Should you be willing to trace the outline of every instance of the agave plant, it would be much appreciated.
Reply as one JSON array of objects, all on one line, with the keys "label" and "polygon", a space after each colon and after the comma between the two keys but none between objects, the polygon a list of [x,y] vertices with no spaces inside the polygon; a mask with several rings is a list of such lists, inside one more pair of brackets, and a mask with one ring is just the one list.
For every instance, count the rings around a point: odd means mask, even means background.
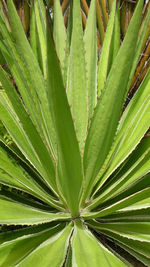
[{"label": "agave plant", "polygon": [[92,0],[90,6],[84,34],[82,24],[80,1],[76,0],[69,3],[68,25],[66,30],[61,7],[59,0],[54,1],[53,17],[42,1],[38,0],[32,1],[31,6],[30,35],[28,39],[14,4],[12,0],[7,0],[7,5],[10,30],[5,21],[5,16],[2,8],[0,14],[0,46],[2,54],[9,68],[9,73],[0,67],[0,115],[1,123],[0,156],[0,222],[2,229],[0,236],[0,266],[6,267],[15,266],[51,266],[55,267],[68,266],[88,267],[111,266],[150,266],[150,174],[150,138],[146,133],[150,125],[150,70],[148,72],[127,106],[124,106],[141,52],[150,17],[149,9],[141,29],[141,20],[144,1],[139,0],[121,46],[118,25],[117,0],[112,1],[111,11],[103,44],[99,55],[97,45],[96,1]]}]

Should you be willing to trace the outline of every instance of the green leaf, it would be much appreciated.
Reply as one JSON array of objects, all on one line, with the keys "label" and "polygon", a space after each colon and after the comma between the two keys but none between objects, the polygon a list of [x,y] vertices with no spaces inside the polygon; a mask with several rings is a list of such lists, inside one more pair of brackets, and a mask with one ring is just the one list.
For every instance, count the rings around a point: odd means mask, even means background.
[{"label": "green leaf", "polygon": [[40,245],[34,250],[24,259],[17,265],[23,267],[28,267],[32,265],[33,264],[37,266],[37,267],[46,266],[53,266],[55,267],[62,266],[65,260],[71,234],[72,230],[72,227],[70,223],[66,228],[57,234],[56,234],[52,236]]},{"label": "green leaf", "polygon": [[42,60],[42,64],[44,76],[46,79],[46,56],[47,58],[46,51],[46,13],[43,1],[35,0],[34,3],[34,8],[36,20],[37,29],[38,33],[38,36],[40,44]]},{"label": "green leaf", "polygon": [[21,124],[20,124],[18,119],[11,106],[10,107],[10,103],[3,92],[1,90],[0,95],[0,119],[3,123],[14,141],[27,160],[34,166],[41,175],[44,175],[44,173],[40,163],[33,150],[32,146],[27,138]]},{"label": "green leaf", "polygon": [[60,61],[61,71],[62,69],[62,76],[64,72],[64,61],[65,57],[66,39],[67,39],[66,30],[64,23],[64,19],[63,17],[61,5],[59,0],[55,0],[57,1],[54,1],[54,18],[53,33],[55,44],[57,54]]},{"label": "green leaf", "polygon": [[149,172],[150,168],[149,169],[150,163],[150,138],[148,137],[143,139],[137,148],[131,155],[127,160],[121,170],[116,173],[110,181],[103,187],[99,190],[98,195],[92,202],[90,206],[89,204],[89,209],[93,208],[92,209],[100,203],[102,203],[106,200],[113,196],[114,197],[118,195],[121,192],[128,189],[128,187],[132,187],[137,182]]},{"label": "green leaf", "polygon": [[129,79],[128,84],[128,88],[130,87],[134,74],[135,71],[137,66],[141,51],[143,45],[144,37],[145,39],[146,30],[147,30],[149,26],[150,16],[150,8],[147,13],[146,17],[142,26],[142,30],[141,30],[140,34],[136,47],[136,52],[132,67],[132,68]]},{"label": "green leaf", "polygon": [[34,5],[32,4],[30,8],[30,44],[34,54],[36,58],[39,63],[41,70],[42,68],[42,58],[40,44],[37,28],[36,21],[35,13],[34,9]]},{"label": "green leaf", "polygon": [[10,29],[10,27],[7,16],[5,15],[4,10],[2,7],[4,6],[2,6],[3,4],[1,0],[0,5],[1,5],[0,10],[0,15],[8,30]]},{"label": "green leaf", "polygon": [[32,87],[32,82],[30,81],[30,77],[27,69],[24,64],[24,63],[21,58],[15,47],[10,34],[6,28],[5,24],[2,23],[1,18],[0,19],[0,29],[4,39],[5,39],[5,43],[1,41],[0,42],[0,48],[12,74],[21,96],[32,119],[37,128],[41,135],[42,132],[40,112],[40,109],[36,94]]},{"label": "green leaf", "polygon": [[108,73],[109,65],[109,58],[111,49],[113,34],[115,22],[116,6],[116,0],[113,3],[112,9],[109,20],[106,33],[105,36],[102,49],[100,56],[100,58],[98,68],[98,96],[102,95],[101,94],[102,89],[103,89],[106,82]]},{"label": "green leaf", "polygon": [[[4,88],[18,117],[20,120],[24,130],[30,141],[33,147],[35,152],[39,159],[47,175],[43,177],[49,186],[55,191],[57,191],[57,190],[54,178],[55,178],[54,167],[54,165],[51,158],[49,153],[42,140],[36,129],[33,124],[29,116],[25,110],[24,106],[23,106],[15,89],[10,82],[6,75],[4,71],[0,68],[0,78]],[[50,180],[49,176],[50,177],[52,178]]]},{"label": "green leaf", "polygon": [[150,259],[146,257],[142,254],[135,252],[136,251],[126,246],[121,243],[116,241],[116,245],[117,244],[132,255],[137,259],[144,264],[146,265],[144,266],[149,266],[150,264]]},{"label": "green leaf", "polygon": [[87,228],[77,223],[76,224],[75,228],[71,242],[72,248],[72,266],[84,267],[88,267],[95,266],[93,267],[106,266],[117,266],[115,267],[127,266],[122,262],[114,255],[103,246],[92,234]]},{"label": "green leaf", "polygon": [[[61,227],[59,222],[55,221],[57,222],[52,222],[36,225],[32,225],[27,227],[22,226],[22,228],[16,229],[18,228],[14,229],[13,233],[12,235],[12,231],[4,231],[0,233],[0,245],[6,243],[10,241],[16,241],[14,240],[20,238],[27,236],[39,233],[48,229],[50,230],[52,228],[59,225]],[[66,225],[62,223],[61,222],[62,228]]]},{"label": "green leaf", "polygon": [[150,255],[150,249],[149,242],[140,241],[127,238],[123,237],[119,235],[109,231],[103,230],[103,234],[104,234],[116,240],[117,241],[119,241],[119,244],[122,244],[128,247],[130,252],[130,249],[138,253],[136,254],[140,260],[143,258],[139,257],[140,255],[144,257],[149,261]]},{"label": "green leaf", "polygon": [[143,1],[139,1],[133,16],[125,38],[112,67],[110,72],[102,95],[97,105],[91,125],[88,134],[85,146],[84,157],[84,166],[86,181],[86,187],[84,199],[85,199],[91,190],[92,186],[99,171],[102,166],[111,147],[118,124],[120,117],[123,104],[125,96],[127,93],[127,85],[135,53],[135,44],[137,40],[140,24],[141,12],[142,14]]},{"label": "green leaf", "polygon": [[114,239],[115,239],[115,243],[122,247],[132,255],[148,266],[149,265],[146,264],[150,262],[150,251],[149,247],[150,237],[149,233],[150,223],[119,223],[121,222],[113,223],[108,224],[110,223],[103,224],[92,221],[90,221],[89,226],[105,235]]},{"label": "green leaf", "polygon": [[26,205],[8,200],[4,198],[0,197],[0,224],[7,224],[12,225],[10,224],[15,224],[20,225],[18,224],[26,225],[30,225],[37,224],[54,221],[61,220],[70,219],[70,215],[67,213],[58,213],[60,212],[55,213],[45,212]]},{"label": "green leaf", "polygon": [[[115,196],[102,204],[104,204],[104,206],[118,202],[123,199],[134,194],[146,189],[149,188],[150,184],[150,183],[149,179],[150,175],[148,174],[143,177],[138,179],[134,183],[130,185],[121,192],[116,195],[118,196]],[[129,210],[140,209],[150,207],[149,202],[150,198],[145,196],[145,198],[139,199],[137,199],[137,201],[128,206],[127,206],[121,210]]]},{"label": "green leaf", "polygon": [[84,35],[85,57],[86,62],[86,66],[88,81],[87,80],[88,92],[89,112],[89,116],[90,118],[93,114],[94,109],[96,105],[97,99],[97,38],[96,19],[96,1],[94,0],[92,2],[91,0],[90,8],[86,25],[86,27]]},{"label": "green leaf", "polygon": [[[48,230],[48,226],[47,224],[47,229],[43,229],[43,230],[36,233],[32,232],[29,234],[23,235],[18,238],[16,238],[7,242],[5,242],[1,245],[0,246],[0,262],[1,266],[6,267],[13,266],[17,266],[24,263],[22,263],[23,259],[25,261],[28,256],[31,255],[43,245],[45,248],[47,243],[50,243],[50,240],[55,240],[55,238],[60,236],[64,232],[63,227],[64,229],[64,224],[49,228]],[[36,265],[41,263],[41,258],[40,260],[38,259],[36,263]],[[44,253],[43,257],[47,256]],[[63,256],[60,257],[59,255],[59,259]],[[14,234],[13,232],[12,237]]]},{"label": "green leaf", "polygon": [[47,49],[48,60],[47,65],[48,75],[48,96],[50,109],[52,113],[55,126],[58,144],[58,152],[57,175],[57,182],[59,189],[67,202],[69,208],[73,216],[77,216],[79,211],[79,204],[82,191],[82,170],[80,153],[79,148],[76,137],[73,123],[69,106],[67,99],[66,92],[64,87],[60,68],[55,51],[52,41],[50,37],[49,30],[47,29]]},{"label": "green leaf", "polygon": [[5,58],[4,58],[2,53],[1,52],[0,50],[0,65],[4,65],[6,63]]},{"label": "green leaf", "polygon": [[118,211],[110,215],[106,216],[102,218],[100,218],[100,221],[105,221],[114,222],[118,221],[123,222],[150,222],[150,208],[142,208],[144,209],[125,211]]},{"label": "green leaf", "polygon": [[67,253],[67,257],[66,258],[64,267],[72,267],[72,249],[70,243],[68,249]]},{"label": "green leaf", "polygon": [[120,6],[118,2],[116,10],[114,26],[112,38],[111,43],[109,55],[108,74],[114,61],[117,55],[120,48]]},{"label": "green leaf", "polygon": [[80,147],[80,151],[83,152],[84,147],[84,143],[86,136],[87,127],[88,119],[88,94],[86,77],[85,62],[83,36],[82,24],[80,8],[80,2],[81,1],[77,0],[73,2],[73,24],[71,40],[70,57],[68,79],[67,93],[70,106],[71,106],[72,118],[73,116],[76,132]]},{"label": "green leaf", "polygon": [[57,201],[49,194],[45,192],[44,191],[44,187],[42,182],[41,181],[41,177],[36,176],[36,174],[29,168],[28,167],[28,172],[21,166],[21,162],[17,162],[17,160],[14,154],[13,155],[8,152],[11,152],[7,150],[1,146],[0,147],[0,183],[4,185],[6,185],[10,187],[16,188],[34,196],[42,200],[46,203],[59,209],[60,209],[58,201]]},{"label": "green leaf", "polygon": [[70,10],[68,19],[67,34],[66,39],[67,37],[66,42],[65,53],[64,66],[64,70],[63,77],[65,89],[67,86],[68,73],[69,67],[70,51],[71,39],[72,35],[72,31],[73,17],[73,9],[72,7],[73,3],[71,0],[70,5]]},{"label": "green leaf", "polygon": [[[150,187],[145,187],[147,188],[140,191],[139,191],[130,195],[125,194],[124,198],[123,198],[119,201],[117,201],[111,205],[100,210],[101,211],[83,213],[83,218],[89,218],[87,219],[94,218],[103,217],[112,213],[113,213],[118,210],[121,210],[143,200],[146,200],[146,202],[143,206],[147,207],[147,205],[145,204],[149,203],[149,201]],[[137,205],[138,207],[138,204]]]},{"label": "green leaf", "polygon": [[[113,182],[113,184],[115,187],[115,191],[113,195],[115,195],[119,193],[121,191],[125,189],[130,186],[134,185],[140,178],[145,176],[150,170],[150,138],[144,138],[138,147],[128,160],[127,164],[125,164],[124,168],[118,174],[116,178],[115,176],[115,181],[119,181],[117,183],[117,185]],[[113,190],[110,186],[111,194],[112,196],[112,190]]]},{"label": "green leaf", "polygon": [[99,223],[92,221],[90,221],[89,224],[92,228],[102,230],[100,231],[107,230],[127,238],[134,240],[138,240],[144,242],[150,242],[150,234],[149,236],[150,228],[150,222],[146,222],[142,223],[143,222],[138,222],[137,224],[128,222],[126,223],[117,222],[115,223]]},{"label": "green leaf", "polygon": [[2,183],[7,184],[11,186],[20,187],[22,190],[27,192],[36,196],[41,196],[41,199],[44,194],[43,193],[34,182],[27,172],[12,158],[8,155],[2,147],[0,147],[0,183]]},{"label": "green leaf", "polygon": [[48,103],[47,98],[47,91],[46,84],[38,63],[34,55],[29,43],[27,39],[20,20],[18,16],[12,0],[9,0],[7,4],[8,6],[8,10],[9,16],[12,32],[13,37],[15,41],[15,44],[17,51],[20,55],[25,65],[28,72],[29,79],[31,83],[32,92],[34,92],[35,98],[35,103],[40,106],[39,110],[44,130],[44,132],[49,141],[49,144],[53,153],[55,154],[53,146],[53,140],[51,135],[51,131],[53,127],[51,119],[51,115],[49,111]]},{"label": "green leaf", "polygon": [[[107,179],[121,164],[131,153],[135,149],[137,145],[148,129],[150,124],[150,72],[149,70],[144,80],[139,89],[135,95],[130,102],[122,116],[118,129],[114,143],[103,167],[97,176],[97,180],[99,180],[99,186],[97,186],[97,190],[102,186]],[[105,169],[105,173],[102,178],[102,175]]]}]

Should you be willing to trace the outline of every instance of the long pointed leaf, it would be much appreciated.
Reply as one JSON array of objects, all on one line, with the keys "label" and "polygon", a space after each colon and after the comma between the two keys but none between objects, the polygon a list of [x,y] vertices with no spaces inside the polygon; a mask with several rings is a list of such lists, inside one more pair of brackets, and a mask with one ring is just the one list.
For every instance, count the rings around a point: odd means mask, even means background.
[{"label": "long pointed leaf", "polygon": [[146,203],[142,206],[148,207],[147,206],[146,204],[149,203],[150,186],[145,189],[128,196],[125,196],[124,198],[117,202],[107,207],[102,209],[102,210],[95,212],[87,213],[83,214],[83,217],[86,218],[96,218],[105,216],[110,214],[118,210],[120,210],[130,206],[134,204],[143,200],[145,201],[146,199]]},{"label": "long pointed leaf", "polygon": [[[56,213],[44,212],[42,211],[29,206],[22,205],[21,203],[18,203],[4,199],[5,198],[0,198],[0,224],[20,224],[29,225],[38,224],[46,222],[61,220],[69,219],[70,217],[70,215],[66,213]],[[7,213],[6,211],[7,209]]]},{"label": "long pointed leaf", "polygon": [[114,239],[115,239],[115,243],[122,247],[132,255],[134,256],[142,262],[146,264],[146,266],[149,266],[150,258],[150,254],[149,245],[150,241],[149,230],[149,223],[142,223],[132,224],[128,223],[122,224],[124,223],[108,224],[106,222],[106,225],[90,221],[90,226],[95,229],[95,228],[100,232],[105,235]]},{"label": "long pointed leaf", "polygon": [[3,92],[0,92],[0,118],[2,122],[5,126],[10,135],[27,160],[34,166],[41,175],[44,174],[43,170],[39,161],[37,157],[36,157],[31,145],[24,132],[22,126],[19,122],[16,115],[10,107],[10,104],[5,96]]},{"label": "long pointed leaf", "polygon": [[74,118],[75,128],[77,132],[77,136],[79,143],[80,147],[80,151],[83,152],[85,137],[86,139],[86,134],[88,119],[88,95],[86,78],[85,61],[84,50],[83,35],[81,15],[80,8],[80,2],[80,0],[73,1],[73,23],[71,43],[70,54],[69,70],[68,79],[67,93],[69,101],[70,106],[71,104],[72,117]]},{"label": "long pointed leaf", "polygon": [[[120,241],[118,242],[124,244],[128,247],[132,249],[139,254],[143,255],[146,259],[147,257],[147,261],[149,261],[150,251],[150,249],[149,242],[147,242],[141,241],[143,242],[136,240],[134,240],[127,238],[121,236],[116,234],[109,231],[107,231],[103,230],[103,233],[108,236],[115,239],[115,240]],[[140,257],[139,258],[140,260]]]},{"label": "long pointed leaf", "polygon": [[98,96],[100,96],[102,89],[103,89],[106,82],[107,77],[109,68],[109,64],[110,48],[112,44],[113,33],[115,21],[116,5],[116,0],[113,3],[112,9],[108,24],[107,29],[104,40],[101,54],[100,55],[100,59],[98,67]]},{"label": "long pointed leaf", "polygon": [[89,116],[90,118],[93,114],[94,109],[96,105],[97,99],[97,38],[96,19],[96,1],[94,0],[90,2],[91,3],[87,21],[84,35],[85,55],[86,65],[88,81],[88,92],[89,112]]},{"label": "long pointed leaf", "polygon": [[[0,248],[0,262],[1,266],[5,266],[9,267],[10,265],[13,266],[18,266],[18,264],[29,255],[35,251],[39,246],[51,238],[59,237],[59,233],[61,233],[62,229],[64,226],[63,223],[61,227],[61,225],[59,225],[50,229],[45,229],[45,230],[38,233],[29,234],[7,242],[1,245]],[[37,261],[39,265],[40,264],[42,263]]]},{"label": "long pointed leaf", "polygon": [[[97,177],[97,180],[100,179],[98,188],[103,185],[103,184],[112,173],[112,172],[116,170],[122,162],[126,160],[126,159],[135,148],[148,129],[150,124],[150,72],[149,70],[144,80],[136,94],[131,101],[127,107],[120,121],[116,137],[110,152],[103,167],[100,171]],[[102,175],[105,169],[105,173],[102,178]]]},{"label": "long pointed leaf", "polygon": [[127,85],[135,53],[135,46],[133,45],[137,40],[140,24],[141,12],[142,14],[143,1],[139,1],[138,4],[127,32],[126,36],[113,65],[109,74],[103,93],[95,111],[94,115],[89,132],[87,138],[85,146],[84,157],[84,165],[86,180],[86,187],[85,198],[91,190],[91,186],[94,182],[95,178],[103,164],[106,157],[111,147],[117,127],[120,116],[121,111],[125,96],[127,93]]},{"label": "long pointed leaf", "polygon": [[76,137],[73,123],[69,106],[67,99],[66,92],[64,87],[60,68],[55,51],[50,34],[50,32],[47,28],[47,50],[48,60],[47,65],[48,75],[48,96],[50,109],[52,113],[55,126],[58,143],[58,153],[57,176],[57,182],[60,190],[67,202],[73,216],[77,216],[79,211],[79,205],[81,193],[82,177],[82,173],[81,160],[79,148]]},{"label": "long pointed leaf", "polygon": [[64,19],[63,17],[61,5],[59,0],[55,0],[57,1],[54,1],[54,19],[53,32],[56,49],[57,54],[60,61],[61,68],[62,72],[62,76],[64,72],[64,62],[65,56],[66,40],[67,38],[66,31],[64,23]]},{"label": "long pointed leaf", "polygon": [[93,267],[106,266],[117,266],[115,267],[127,266],[122,262],[114,255],[110,252],[100,243],[98,241],[92,234],[92,233],[82,226],[76,225],[72,240],[72,266],[84,267],[88,267],[95,266]]},{"label": "long pointed leaf", "polygon": [[44,5],[43,1],[35,0],[34,3],[34,8],[36,20],[36,22],[38,34],[40,44],[42,60],[42,64],[44,76],[46,79],[46,14]]},{"label": "long pointed leaf", "polygon": [[43,184],[42,179],[42,178],[38,176],[29,168],[26,170],[17,161],[17,157],[16,160],[13,158],[14,154],[12,155],[8,149],[7,151],[5,147],[0,146],[0,183],[7,186],[21,190],[30,194],[42,200],[50,205],[55,207],[56,208],[60,209],[58,201],[57,201],[52,197],[50,193],[45,192],[45,184]]},{"label": "long pointed leaf", "polygon": [[[45,175],[45,179],[48,184],[51,185],[54,191],[57,190],[54,178],[55,178],[54,167],[54,163],[53,163],[49,153],[36,129],[33,124],[23,105],[20,100],[18,95],[14,88],[10,82],[4,71],[0,68],[0,78],[2,83],[14,109],[15,110],[17,115],[20,120],[25,131],[37,155],[47,174],[47,178]],[[50,176],[51,178],[48,177]]]},{"label": "long pointed leaf", "polygon": [[[144,139],[139,146],[138,149],[135,150],[135,154],[134,152],[129,159],[126,166],[121,170],[121,173],[118,173],[117,177],[115,178],[116,182],[118,179],[118,188],[114,180],[113,185],[115,186],[115,190],[114,195],[118,194],[119,192],[130,186],[148,173],[149,173],[150,169],[150,138],[144,138]],[[111,195],[114,193],[111,191]],[[113,189],[111,188],[109,189],[112,190]]]},{"label": "long pointed leaf", "polygon": [[139,59],[142,47],[146,32],[147,28],[149,28],[150,14],[150,8],[149,10],[144,21],[144,25],[143,23],[142,28],[140,35],[137,45],[136,49],[136,53],[133,63],[132,68],[129,79],[128,84],[128,88],[130,87],[136,67]]},{"label": "long pointed leaf", "polygon": [[21,57],[25,64],[28,71],[31,83],[32,88],[34,93],[37,97],[36,101],[40,106],[40,112],[45,134],[47,137],[49,141],[50,146],[53,152],[53,143],[51,139],[51,130],[53,126],[52,124],[51,117],[49,110],[47,98],[47,91],[46,84],[39,65],[35,57],[27,39],[20,20],[12,0],[9,0],[7,4],[8,6],[8,10],[10,22],[11,25],[13,38],[15,39],[16,44],[16,48],[19,54],[21,50]]},{"label": "long pointed leaf", "polygon": [[42,68],[42,58],[40,45],[38,33],[37,29],[35,13],[34,9],[34,5],[32,4],[30,8],[30,44],[34,54],[39,63],[41,70]]},{"label": "long pointed leaf", "polygon": [[69,245],[69,241],[72,230],[72,228],[71,224],[67,226],[66,227],[66,228],[57,234],[56,234],[44,242],[38,247],[30,253],[28,257],[27,257],[16,266],[20,267],[28,267],[32,265],[33,263],[38,267],[44,266],[45,265],[46,267],[51,266],[55,267],[62,266],[65,260],[67,251]]},{"label": "long pointed leaf", "polygon": [[108,72],[108,74],[114,61],[117,55],[120,48],[120,9],[119,9],[120,7],[119,2],[117,5],[115,17],[114,27],[113,34],[111,42],[110,51],[109,59]]}]

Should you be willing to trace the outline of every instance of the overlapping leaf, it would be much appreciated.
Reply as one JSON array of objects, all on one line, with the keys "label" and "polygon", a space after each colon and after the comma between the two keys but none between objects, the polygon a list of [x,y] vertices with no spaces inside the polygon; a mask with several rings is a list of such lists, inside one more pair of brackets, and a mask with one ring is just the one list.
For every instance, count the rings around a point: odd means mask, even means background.
[{"label": "overlapping leaf", "polygon": [[85,30],[84,37],[85,56],[87,75],[88,79],[87,83],[88,91],[88,96],[89,112],[89,116],[90,118],[93,114],[93,112],[97,102],[97,39],[96,20],[96,1],[95,0],[91,1],[90,9]]},{"label": "overlapping leaf", "polygon": [[[54,213],[42,211],[29,206],[24,205],[20,203],[18,203],[8,200],[4,198],[0,198],[0,224],[18,224],[31,225],[36,224],[53,221],[60,220],[62,220],[70,218],[70,215],[68,214],[58,213]],[[7,214],[6,212],[7,209]]]},{"label": "overlapping leaf", "polygon": [[[31,266],[33,263],[39,266],[46,264],[45,266],[48,266],[48,264],[52,264],[57,267],[65,260],[65,256],[67,249],[68,241],[71,231],[71,226],[67,226],[66,229],[63,229],[65,225],[64,224],[60,225],[52,226],[47,224],[47,229],[43,229],[39,227],[38,232],[34,231],[37,230],[33,228],[33,234],[30,230],[28,235],[25,231],[25,235],[3,243],[0,247],[0,262],[1,266],[7,266],[5,267],[14,266]],[[58,250],[60,252],[56,259],[54,258]],[[14,236],[15,238],[15,233]]]},{"label": "overlapping leaf", "polygon": [[62,71],[62,76],[64,71],[64,69],[63,71],[64,65],[65,56],[66,42],[67,36],[65,27],[64,22],[64,20],[62,12],[61,6],[58,0],[56,0],[54,3],[54,19],[53,34],[55,42],[55,45],[58,57],[59,58]]},{"label": "overlapping leaf", "polygon": [[104,176],[100,180],[98,188],[103,185],[103,184],[111,174],[128,156],[135,148],[140,141],[143,136],[148,129],[150,124],[150,71],[149,71],[135,96],[133,98],[123,114],[114,143],[110,152],[102,169],[99,173],[97,179],[105,172]]},{"label": "overlapping leaf", "polygon": [[97,105],[91,125],[87,138],[85,146],[84,157],[84,165],[86,180],[86,188],[85,199],[91,189],[91,187],[99,171],[102,166],[107,155],[111,147],[117,127],[119,119],[125,96],[127,93],[127,86],[128,80],[132,66],[132,62],[134,58],[135,52],[135,48],[132,44],[137,42],[138,33],[140,25],[140,20],[143,3],[143,1],[140,1],[134,14],[126,36],[109,74],[103,93]]},{"label": "overlapping leaf", "polygon": [[101,244],[100,244],[92,234],[87,228],[83,227],[81,223],[76,223],[76,226],[73,234],[72,243],[72,266],[79,266],[88,267],[92,266],[97,267],[101,264],[101,266],[111,266],[109,265],[116,266],[126,266],[126,264],[124,263],[118,258],[110,252]]},{"label": "overlapping leaf", "polygon": [[53,116],[53,119],[56,131],[58,150],[57,177],[57,181],[60,191],[65,198],[73,216],[77,216],[79,212],[79,207],[80,199],[82,191],[82,186],[83,178],[82,173],[81,158],[74,127],[68,102],[65,90],[63,83],[61,72],[59,64],[50,35],[50,31],[47,29],[47,54],[48,60],[47,64],[48,76],[48,92],[49,106]]},{"label": "overlapping leaf", "polygon": [[71,43],[69,65],[68,81],[67,92],[69,103],[71,106],[72,118],[73,116],[76,132],[80,147],[80,151],[83,152],[86,135],[88,119],[88,93],[86,79],[86,75],[84,50],[83,35],[81,16],[80,9],[80,2],[80,0],[73,1],[73,23],[72,28]]},{"label": "overlapping leaf", "polygon": [[[130,265],[120,254],[124,257],[127,253],[149,267],[150,261],[149,237],[150,223],[150,167],[150,140],[148,136],[143,138],[150,125],[149,72],[124,112],[123,107],[140,54],[147,34],[150,12],[144,12],[144,22],[140,29],[142,8],[144,1],[138,1],[137,6],[126,35],[120,49],[120,25],[123,35],[122,26],[119,21],[119,17],[123,12],[116,1],[108,1],[107,9],[111,12],[109,23],[105,1],[92,0],[89,11],[86,1],[81,1],[83,9],[80,13],[80,1],[62,1],[62,9],[59,0],[54,1],[54,10],[45,8],[47,1],[33,0],[31,4],[30,32],[24,31],[15,7],[13,0],[7,0],[9,22],[2,1],[0,6],[4,11],[0,10],[0,43],[2,55],[1,60],[8,65],[0,68],[0,118],[4,126],[1,131],[7,133],[8,143],[4,138],[2,133],[0,144],[0,224],[7,224],[6,230],[15,229],[14,223],[22,229],[0,233],[0,265],[4,267],[15,266],[63,266],[67,267],[76,266],[125,266]],[[98,56],[99,66],[98,92],[97,88],[97,45],[96,38],[101,40],[102,49]],[[100,97],[95,110],[97,92]],[[98,31],[96,25],[96,13],[97,11]],[[107,31],[104,39],[104,31],[108,24]]]}]

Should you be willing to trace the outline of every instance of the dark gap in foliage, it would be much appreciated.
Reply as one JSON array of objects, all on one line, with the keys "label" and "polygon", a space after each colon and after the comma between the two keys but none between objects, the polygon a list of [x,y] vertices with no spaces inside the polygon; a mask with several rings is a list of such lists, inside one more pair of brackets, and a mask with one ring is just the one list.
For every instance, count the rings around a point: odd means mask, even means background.
[{"label": "dark gap in foliage", "polygon": [[11,225],[3,224],[5,225],[0,225],[0,233],[6,233],[14,231],[14,230],[25,229],[31,226],[23,225]]},{"label": "dark gap in foliage", "polygon": [[70,236],[69,241],[69,242],[66,255],[64,262],[61,267],[70,267],[71,266],[72,258],[72,254],[71,243],[71,239],[73,235],[74,230],[73,230]]},{"label": "dark gap in foliage", "polygon": [[45,203],[41,200],[29,194],[17,189],[2,185],[1,188],[0,192],[0,196],[3,196],[5,198],[16,201],[19,203],[22,203],[26,205],[32,206],[39,209],[51,212],[58,212],[58,211]]},{"label": "dark gap in foliage", "polygon": [[10,232],[13,233],[13,237],[15,234],[16,233],[18,237],[20,236],[21,238],[22,234],[22,233],[25,229],[24,235],[32,234],[36,233],[40,233],[38,232],[43,231],[51,228],[56,226],[61,222],[54,221],[56,222],[41,223],[43,224],[35,225],[9,225],[3,224],[5,225],[0,225],[0,234],[4,234],[6,236],[4,237],[10,236]]}]

